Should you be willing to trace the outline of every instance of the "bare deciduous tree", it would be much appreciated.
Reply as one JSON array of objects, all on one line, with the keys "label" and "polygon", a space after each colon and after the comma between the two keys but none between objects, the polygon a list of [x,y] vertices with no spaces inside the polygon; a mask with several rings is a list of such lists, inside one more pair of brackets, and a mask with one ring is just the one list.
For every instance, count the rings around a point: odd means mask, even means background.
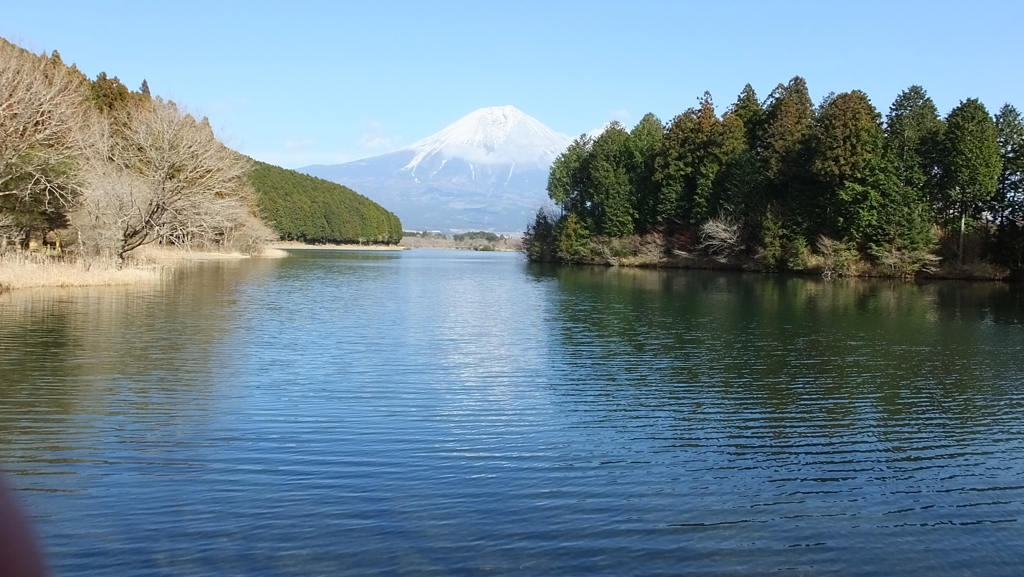
[{"label": "bare deciduous tree", "polygon": [[136,248],[159,240],[189,247],[198,242],[211,244],[221,241],[231,228],[239,225],[250,214],[249,201],[250,190],[246,178],[248,161],[219,142],[206,121],[199,122],[172,103],[156,99],[150,103],[133,106],[114,120],[105,142],[103,162],[95,162],[91,185],[82,202],[82,213],[77,220],[80,230],[93,238],[97,246],[107,246],[120,259]]},{"label": "bare deciduous tree", "polygon": [[16,200],[46,210],[69,207],[78,189],[77,160],[90,144],[91,117],[81,81],[61,64],[36,56],[0,39],[0,199]]},{"label": "bare deciduous tree", "polygon": [[14,218],[6,214],[0,213],[0,253],[5,252],[9,246],[15,241],[19,229],[16,225]]},{"label": "bare deciduous tree", "polygon": [[721,262],[727,261],[730,257],[744,248],[742,240],[742,229],[739,223],[727,216],[709,219],[700,228],[701,243],[698,247],[711,257]]}]

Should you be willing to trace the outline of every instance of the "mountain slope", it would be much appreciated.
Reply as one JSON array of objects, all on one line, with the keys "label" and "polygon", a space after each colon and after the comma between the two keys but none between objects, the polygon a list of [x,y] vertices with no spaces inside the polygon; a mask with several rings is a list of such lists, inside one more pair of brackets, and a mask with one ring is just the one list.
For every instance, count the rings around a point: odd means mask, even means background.
[{"label": "mountain slope", "polygon": [[354,188],[397,213],[408,229],[475,229],[505,231],[522,230],[538,207],[547,202],[546,186],[549,167],[554,158],[565,149],[572,139],[556,132],[512,106],[483,108],[473,112],[438,132],[407,147],[388,154],[337,165],[313,165],[298,170]]}]

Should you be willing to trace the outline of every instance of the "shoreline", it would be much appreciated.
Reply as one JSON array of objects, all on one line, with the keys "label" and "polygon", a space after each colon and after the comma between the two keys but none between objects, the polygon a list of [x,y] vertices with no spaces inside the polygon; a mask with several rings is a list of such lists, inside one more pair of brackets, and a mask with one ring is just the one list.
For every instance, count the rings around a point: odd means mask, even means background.
[{"label": "shoreline", "polygon": [[170,247],[147,246],[138,248],[129,264],[120,266],[112,259],[63,260],[59,257],[52,257],[30,253],[13,253],[0,255],[0,294],[13,290],[43,288],[73,288],[140,285],[155,283],[167,278],[175,268],[185,263],[215,261],[238,260],[252,258],[283,258],[289,256],[286,251],[268,246],[261,255],[251,256],[235,252],[194,251]]},{"label": "shoreline", "polygon": [[689,258],[669,257],[658,260],[630,259],[618,259],[614,262],[606,260],[571,263],[562,263],[554,261],[532,260],[527,257],[528,262],[561,267],[568,266],[586,266],[606,268],[626,268],[654,270],[687,270],[725,272],[742,274],[779,275],[798,277],[817,277],[831,280],[842,279],[854,279],[897,280],[910,282],[949,281],[1019,284],[1024,282],[1024,271],[1017,271],[984,265],[980,265],[973,268],[969,265],[950,268],[939,267],[933,271],[918,271],[911,275],[889,274],[874,267],[863,266],[861,270],[827,275],[821,267],[813,266],[796,270],[768,270],[752,265],[752,261],[744,261],[732,260],[723,262],[708,258]]},{"label": "shoreline", "polygon": [[397,251],[410,250],[409,248],[397,245],[370,245],[348,244],[312,244],[295,241],[278,241],[267,244],[267,250],[275,250],[279,251],[298,250],[341,251]]}]

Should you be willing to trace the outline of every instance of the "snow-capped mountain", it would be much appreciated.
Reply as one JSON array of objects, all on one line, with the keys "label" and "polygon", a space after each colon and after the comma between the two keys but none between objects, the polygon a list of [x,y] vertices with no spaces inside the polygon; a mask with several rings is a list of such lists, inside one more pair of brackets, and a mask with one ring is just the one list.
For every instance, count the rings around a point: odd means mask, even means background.
[{"label": "snow-capped mountain", "polygon": [[336,165],[313,165],[298,170],[345,185],[379,203],[398,215],[407,229],[440,229],[489,230],[504,232],[523,230],[537,209],[547,201],[546,184],[550,164],[571,142],[571,138],[558,133],[512,106],[482,108],[469,114],[435,134],[392,153]]}]

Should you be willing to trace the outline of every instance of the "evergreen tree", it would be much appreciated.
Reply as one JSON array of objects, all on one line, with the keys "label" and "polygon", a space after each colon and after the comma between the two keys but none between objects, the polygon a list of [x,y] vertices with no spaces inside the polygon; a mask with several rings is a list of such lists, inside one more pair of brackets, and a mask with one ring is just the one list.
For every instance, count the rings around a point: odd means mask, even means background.
[{"label": "evergreen tree", "polygon": [[628,171],[630,157],[629,142],[629,135],[618,122],[613,122],[594,142],[591,153],[593,157],[589,165],[589,182],[591,189],[592,217],[595,231],[601,234],[614,237],[633,235],[636,212],[633,202],[635,196]]},{"label": "evergreen tree", "polygon": [[150,89],[147,80],[143,79],[142,83],[139,90],[139,93],[147,97],[151,97]]},{"label": "evergreen tree", "polygon": [[816,121],[814,137],[814,158],[812,167],[815,175],[824,182],[837,186],[860,175],[873,157],[880,152],[882,137],[881,117],[865,93],[858,90],[837,95],[828,101],[821,111]]},{"label": "evergreen tree", "polygon": [[1002,168],[997,128],[986,108],[976,99],[968,99],[953,109],[947,117],[942,149],[942,192],[940,212],[949,224],[959,228],[958,259],[963,263],[963,240],[968,221],[977,218],[997,189]]},{"label": "evergreen tree", "polygon": [[727,112],[722,118],[719,124],[712,152],[712,164],[714,173],[711,175],[713,192],[708,212],[708,218],[721,213],[733,213],[749,198],[749,190],[738,190],[722,181],[726,169],[734,166],[745,158],[748,148],[745,126],[740,117],[735,114]]},{"label": "evergreen tree", "polygon": [[764,167],[755,151],[750,149],[742,149],[727,160],[718,174],[714,185],[719,203],[719,210],[732,215],[748,225],[756,224],[765,213],[767,202],[765,195],[766,181]]},{"label": "evergreen tree", "polygon": [[812,180],[810,167],[812,130],[814,118],[814,106],[810,98],[806,83],[802,77],[795,77],[786,85],[777,87],[773,92],[766,107],[766,122],[763,138],[758,147],[760,160],[764,167],[768,184],[765,188],[768,201],[774,204],[787,228],[787,232],[794,242],[806,244],[806,237],[820,219],[817,202],[818,188]]},{"label": "evergreen tree", "polygon": [[812,169],[815,176],[821,183],[824,194],[816,199],[820,221],[816,223],[820,231],[829,232],[858,240],[864,233],[863,224],[874,220],[878,203],[871,200],[877,197],[878,191],[869,190],[866,169],[880,153],[883,135],[880,115],[863,92],[853,91],[833,96],[825,101],[815,122]]},{"label": "evergreen tree", "polygon": [[[683,222],[696,226],[714,215],[721,207],[722,199],[715,185],[719,173],[728,160],[745,148],[745,135],[743,123],[737,115],[727,114],[724,120],[717,116],[711,95],[706,91],[698,108],[691,108],[674,119],[666,135],[661,157],[657,166],[657,178],[663,189],[661,212],[663,217],[671,215]],[[670,213],[668,204],[674,200],[676,206]]]},{"label": "evergreen tree", "polygon": [[808,147],[814,115],[814,109],[805,80],[797,75],[784,87],[780,87],[775,90],[767,107],[765,133],[761,148],[768,176],[781,185],[786,186],[792,181],[806,173],[808,156]]},{"label": "evergreen tree", "polygon": [[555,237],[555,251],[558,258],[561,262],[568,263],[584,262],[590,258],[591,232],[584,221],[575,214],[569,214],[560,220],[556,228]]},{"label": "evergreen tree", "polygon": [[557,203],[563,212],[571,212],[584,213],[590,200],[587,196],[589,190],[589,173],[590,151],[594,142],[589,136],[584,134],[574,140],[565,151],[558,155],[552,164],[549,174],[547,190],[550,198]]},{"label": "evergreen tree", "polygon": [[109,77],[102,71],[90,85],[90,99],[96,108],[105,114],[110,115],[125,111],[131,98],[131,94],[128,88],[116,77]]},{"label": "evergreen tree", "polygon": [[752,223],[758,221],[764,213],[766,199],[763,197],[766,181],[765,168],[757,151],[761,145],[766,122],[766,112],[751,85],[747,84],[723,118],[723,122],[729,124],[725,131],[731,134],[736,130],[737,124],[741,125],[745,140],[744,146],[729,146],[731,153],[725,161],[716,178],[715,188],[721,210],[740,218],[743,222]]},{"label": "evergreen tree", "polygon": [[901,93],[892,104],[886,118],[885,135],[885,150],[892,160],[902,185],[930,196],[934,194],[938,172],[937,165],[937,156],[944,128],[944,124],[933,102],[922,87],[914,85]]},{"label": "evergreen tree", "polygon": [[1019,219],[1024,217],[1024,119],[1016,108],[1006,103],[995,116],[1002,168],[996,193],[989,210],[997,223],[1006,219]]},{"label": "evergreen tree", "polygon": [[[865,249],[878,260],[889,260],[890,266],[902,268],[901,273],[912,272],[924,262],[920,257],[933,247],[934,241],[927,202],[920,193],[904,186],[900,182],[898,172],[890,159],[883,155],[871,156],[856,177],[845,182],[837,191],[838,213],[835,226],[838,233],[844,238],[855,243],[860,248]],[[904,259],[902,263],[894,262],[894,258]]]},{"label": "evergreen tree", "polygon": [[728,111],[742,122],[747,140],[747,147],[754,150],[757,146],[764,128],[766,113],[752,86],[748,83],[738,96],[737,100]]},{"label": "evergreen tree", "polygon": [[1024,120],[1016,108],[1006,103],[995,116],[995,120],[1001,152],[1002,168],[996,192],[988,208],[988,212],[992,218],[996,227],[995,253],[998,259],[1016,269],[1024,269]]},{"label": "evergreen tree", "polygon": [[665,133],[664,124],[653,114],[647,113],[630,133],[629,144],[630,157],[628,170],[636,197],[634,203],[637,213],[637,227],[640,231],[648,232],[658,225],[658,216],[659,184],[656,179],[656,161],[663,144]]}]

